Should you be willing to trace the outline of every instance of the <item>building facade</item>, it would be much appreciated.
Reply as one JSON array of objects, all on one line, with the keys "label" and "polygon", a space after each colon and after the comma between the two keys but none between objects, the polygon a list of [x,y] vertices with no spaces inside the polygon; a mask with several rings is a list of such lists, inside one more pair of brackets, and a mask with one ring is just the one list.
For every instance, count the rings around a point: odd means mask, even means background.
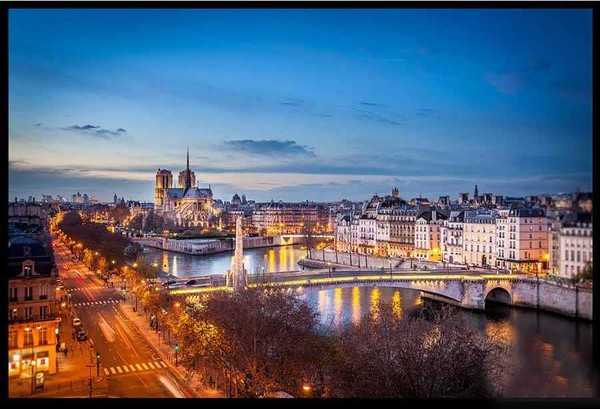
[{"label": "building facade", "polygon": [[484,267],[494,266],[496,261],[496,225],[497,213],[493,211],[474,210],[465,212],[463,230],[463,253],[464,263],[471,266]]},{"label": "building facade", "polygon": [[252,223],[257,232],[267,235],[294,234],[305,234],[308,229],[314,234],[327,233],[332,231],[330,224],[329,213],[329,209],[322,205],[311,202],[283,202],[273,202],[256,204],[252,216]]},{"label": "building facade", "polygon": [[9,237],[8,252],[8,349],[9,377],[21,377],[30,378],[41,372],[52,374],[57,372],[56,346],[59,341],[60,310],[56,295],[56,284],[57,272],[49,243],[24,235]]},{"label": "building facade", "polygon": [[498,232],[503,234],[498,235],[496,266],[511,271],[537,273],[547,270],[550,257],[548,245],[548,221],[542,208],[519,207],[510,209],[498,222]]},{"label": "building facade", "polygon": [[456,263],[460,264],[464,263],[463,248],[464,211],[451,211],[447,220],[442,221],[440,228],[442,259],[445,263]]},{"label": "building facade", "polygon": [[440,228],[443,221],[448,218],[445,214],[435,209],[429,209],[421,212],[417,217],[415,223],[415,247],[413,256],[420,260],[433,261],[441,261],[441,241]]},{"label": "building facade", "polygon": [[219,213],[213,206],[213,196],[211,188],[199,188],[195,186],[195,174],[190,170],[189,163],[189,150],[187,154],[186,169],[179,174],[179,180],[180,187],[176,188],[172,188],[173,180],[172,175],[170,171],[162,169],[157,172],[155,180],[155,211],[164,217],[171,220],[178,226],[208,228],[215,224]]},{"label": "building facade", "polygon": [[559,276],[566,278],[571,278],[582,271],[588,263],[591,265],[593,260],[593,235],[591,215],[586,213],[585,215],[579,215],[575,221],[566,222],[561,226],[559,238],[561,258],[560,261]]}]

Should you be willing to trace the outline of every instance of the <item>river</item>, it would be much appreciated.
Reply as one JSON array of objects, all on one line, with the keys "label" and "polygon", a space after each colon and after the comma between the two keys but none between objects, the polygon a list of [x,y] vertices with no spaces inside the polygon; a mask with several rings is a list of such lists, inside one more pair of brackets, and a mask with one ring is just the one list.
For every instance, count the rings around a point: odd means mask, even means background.
[{"label": "river", "polygon": [[[599,395],[592,389],[598,374],[594,372],[593,362],[592,323],[578,321],[552,314],[525,309],[500,306],[494,306],[484,313],[458,309],[457,313],[463,316],[468,325],[474,326],[484,333],[499,331],[512,347],[511,361],[514,373],[505,387],[505,397],[589,397]],[[357,287],[324,290],[306,289],[299,295],[320,313],[323,324],[334,327],[358,321],[362,315],[378,307],[380,303],[389,303],[399,317],[403,317],[415,308],[422,308],[425,303],[417,291],[402,289]],[[201,257],[149,249],[146,254],[149,261],[159,263],[165,271],[181,277],[208,274],[221,274],[229,268],[232,254],[227,253]],[[302,246],[280,247],[244,250],[245,264],[250,272],[262,271],[273,272],[300,270],[297,261],[306,255],[306,248]]]}]

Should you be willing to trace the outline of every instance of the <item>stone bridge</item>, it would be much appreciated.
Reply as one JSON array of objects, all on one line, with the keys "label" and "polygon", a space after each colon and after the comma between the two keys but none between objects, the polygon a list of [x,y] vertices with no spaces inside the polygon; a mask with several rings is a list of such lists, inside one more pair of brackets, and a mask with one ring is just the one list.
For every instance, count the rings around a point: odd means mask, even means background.
[{"label": "stone bridge", "polygon": [[[424,296],[470,309],[483,310],[487,300],[506,304],[539,307],[539,280],[527,276],[507,274],[463,273],[438,271],[434,272],[410,271],[401,271],[393,270],[387,272],[380,270],[358,270],[330,272],[326,270],[313,270],[308,272],[272,273],[248,276],[248,286],[281,287],[295,289],[311,287],[321,289],[348,287],[373,286],[410,289],[423,292]],[[168,290],[171,295],[192,302],[198,299],[200,294],[212,291],[230,290],[221,278],[213,276],[207,279],[204,285],[196,287],[179,287]]]}]

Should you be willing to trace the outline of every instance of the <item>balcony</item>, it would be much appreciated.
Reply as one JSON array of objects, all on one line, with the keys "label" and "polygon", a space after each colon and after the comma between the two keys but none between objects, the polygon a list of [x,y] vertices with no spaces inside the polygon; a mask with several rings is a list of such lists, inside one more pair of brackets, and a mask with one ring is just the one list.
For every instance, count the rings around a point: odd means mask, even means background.
[{"label": "balcony", "polygon": [[59,314],[47,314],[43,317],[38,315],[27,318],[25,317],[8,317],[9,324],[21,324],[38,322],[51,321],[55,320],[59,318]]}]

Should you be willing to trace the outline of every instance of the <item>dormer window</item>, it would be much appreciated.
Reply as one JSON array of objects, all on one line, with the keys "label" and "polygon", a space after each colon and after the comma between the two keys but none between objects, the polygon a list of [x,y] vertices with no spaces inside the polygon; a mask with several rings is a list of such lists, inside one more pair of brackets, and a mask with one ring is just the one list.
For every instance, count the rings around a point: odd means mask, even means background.
[{"label": "dormer window", "polygon": [[27,260],[23,262],[22,267],[22,273],[25,277],[29,277],[33,275],[34,271],[34,262],[31,260]]}]

